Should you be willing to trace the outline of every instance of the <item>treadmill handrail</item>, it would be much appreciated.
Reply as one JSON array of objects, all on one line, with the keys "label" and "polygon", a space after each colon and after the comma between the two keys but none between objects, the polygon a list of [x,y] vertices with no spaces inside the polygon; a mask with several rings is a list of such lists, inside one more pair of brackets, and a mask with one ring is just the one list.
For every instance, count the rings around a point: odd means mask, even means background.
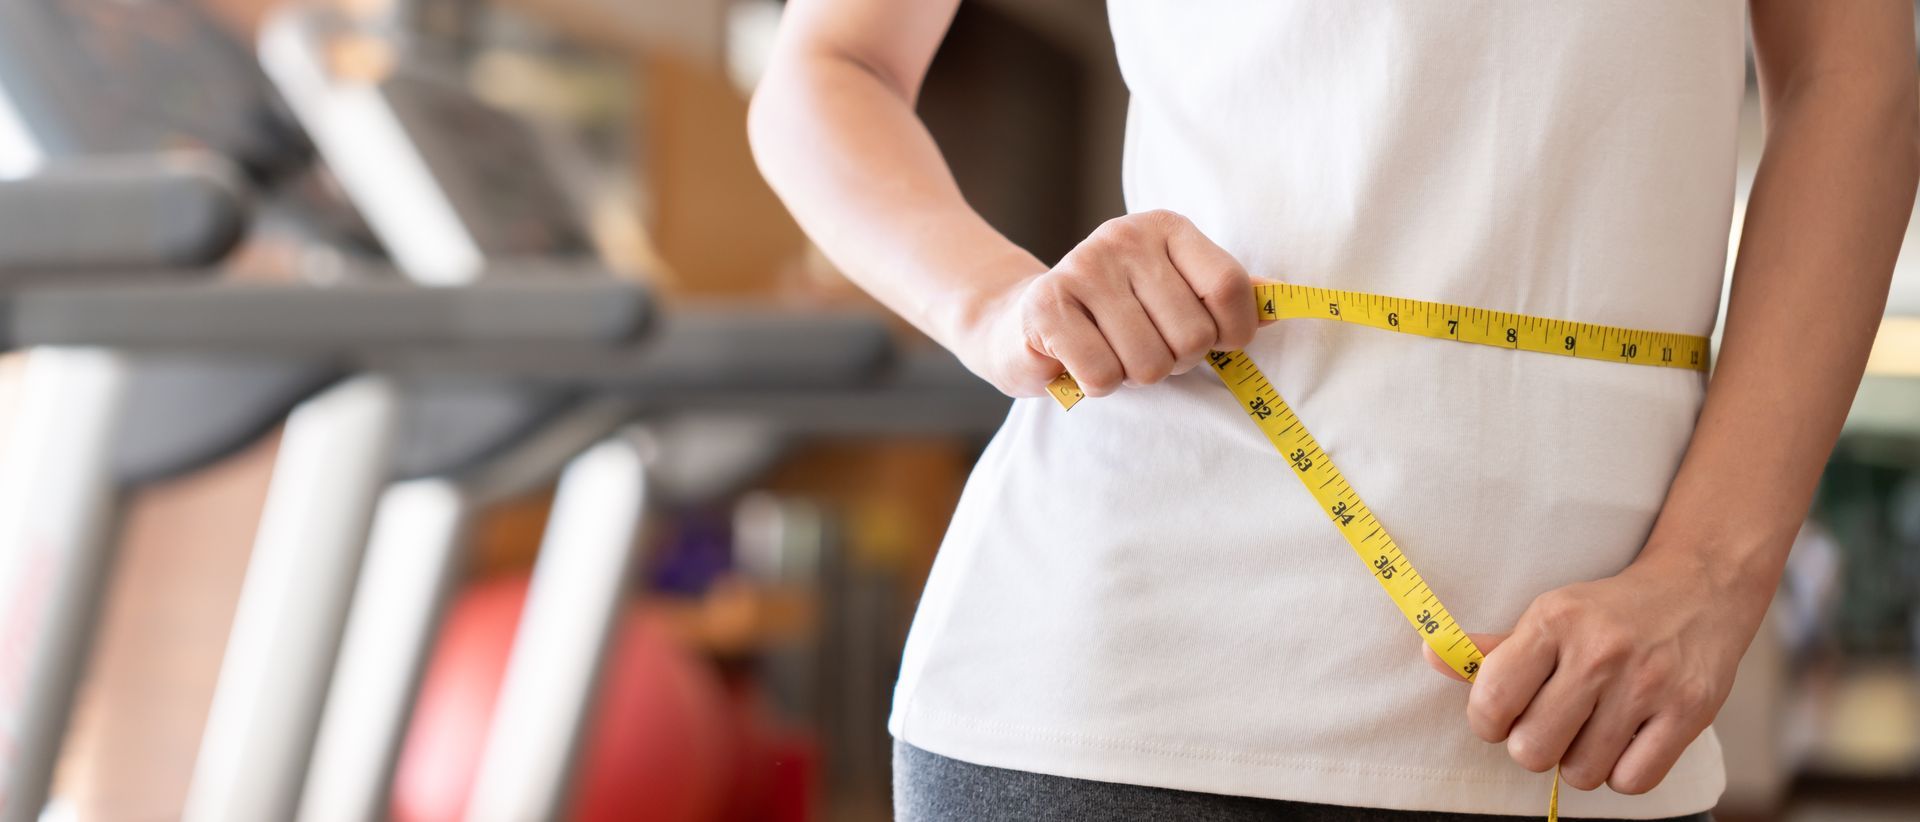
[{"label": "treadmill handrail", "polygon": [[883,321],[868,312],[840,311],[778,312],[760,309],[675,306],[663,313],[642,344],[616,347],[531,347],[503,350],[417,348],[380,353],[366,361],[367,366],[404,375],[510,380],[524,385],[563,386],[599,394],[653,399],[665,392],[725,393],[797,390],[824,390],[870,384],[884,375],[893,361],[894,339]]},{"label": "treadmill handrail", "polygon": [[62,280],[108,278],[132,272],[186,276],[212,274],[208,267],[227,256],[244,236],[250,211],[239,172],[219,156],[198,151],[95,159],[52,165],[26,177],[0,181],[0,283],[15,284],[28,279]]},{"label": "treadmill handrail", "polygon": [[22,289],[0,296],[0,346],[59,345],[146,349],[231,349],[293,353],[361,352],[393,346],[451,346],[547,343],[617,343],[643,334],[651,319],[651,301],[644,286],[612,279],[554,278],[487,281],[468,286],[438,288],[386,282],[317,287],[307,285],[221,282],[105,287],[59,287]]}]

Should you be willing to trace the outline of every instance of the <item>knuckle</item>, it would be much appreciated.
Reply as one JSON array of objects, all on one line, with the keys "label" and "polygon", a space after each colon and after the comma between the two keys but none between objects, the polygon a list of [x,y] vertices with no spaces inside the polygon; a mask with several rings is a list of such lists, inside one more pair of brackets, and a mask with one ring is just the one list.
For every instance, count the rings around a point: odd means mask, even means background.
[{"label": "knuckle", "polygon": [[1568,784],[1582,791],[1593,791],[1605,783],[1608,775],[1604,769],[1595,767],[1585,762],[1562,765],[1561,776]]},{"label": "knuckle", "polygon": [[1556,636],[1563,636],[1579,621],[1581,609],[1575,599],[1558,591],[1544,594],[1537,598],[1528,609],[1525,618],[1550,634]]},{"label": "knuckle", "polygon": [[1022,316],[1030,318],[1038,317],[1053,318],[1065,313],[1073,304],[1074,300],[1058,276],[1043,276],[1025,291],[1021,298],[1020,305]]},{"label": "knuckle", "polygon": [[1494,719],[1510,698],[1512,689],[1505,677],[1497,676],[1488,676],[1483,675],[1474,682],[1469,694],[1469,711],[1477,712],[1489,719]]},{"label": "knuckle", "polygon": [[1187,218],[1180,214],[1168,209],[1160,208],[1141,212],[1136,216],[1140,222],[1162,234],[1178,229],[1190,224]]},{"label": "knuckle", "polygon": [[1469,700],[1467,713],[1470,727],[1477,736],[1490,743],[1496,743],[1505,738],[1504,730],[1493,706],[1493,698],[1481,696],[1483,692],[1477,685]]},{"label": "knuckle", "polygon": [[1117,366],[1102,363],[1084,367],[1083,373],[1074,375],[1084,391],[1097,396],[1103,396],[1111,393],[1119,387],[1125,376]]},{"label": "knuckle", "polygon": [[1203,279],[1196,290],[1203,301],[1210,302],[1222,301],[1249,295],[1252,287],[1250,278],[1243,272],[1233,268],[1225,268]]},{"label": "knuckle", "polygon": [[1686,716],[1693,718],[1702,718],[1717,712],[1718,701],[1717,691],[1701,680],[1683,680],[1675,689],[1675,707]]},{"label": "knuckle", "polygon": [[1629,633],[1614,625],[1602,625],[1591,628],[1582,643],[1588,665],[1596,669],[1615,670],[1624,666],[1634,656],[1635,644]]},{"label": "knuckle", "polygon": [[1679,672],[1678,662],[1671,653],[1655,652],[1644,656],[1638,663],[1641,678],[1646,679],[1648,684],[1661,685],[1674,679]]},{"label": "knuckle", "polygon": [[1089,242],[1095,247],[1131,247],[1144,241],[1148,235],[1148,228],[1142,215],[1124,215],[1106,220],[1089,236]]},{"label": "knuckle", "polygon": [[1629,767],[1615,771],[1607,782],[1608,786],[1616,792],[1627,795],[1637,795],[1646,793],[1654,787],[1656,782],[1645,768]]},{"label": "knuckle", "polygon": [[1672,687],[1674,675],[1672,663],[1661,657],[1651,657],[1641,662],[1626,681],[1628,702],[1632,705],[1642,710],[1656,707],[1669,692]]},{"label": "knuckle", "polygon": [[1515,733],[1509,737],[1506,744],[1509,755],[1515,762],[1530,771],[1537,773],[1546,771],[1554,765],[1553,754],[1532,734],[1524,731]]},{"label": "knuckle", "polygon": [[1189,326],[1177,329],[1168,334],[1167,342],[1177,359],[1186,360],[1202,355],[1213,346],[1216,336],[1212,329]]},{"label": "knuckle", "polygon": [[1097,305],[1111,301],[1116,298],[1132,298],[1132,286],[1124,265],[1101,261],[1092,263],[1082,263],[1061,269],[1059,285],[1062,291],[1077,300],[1084,298],[1087,303]]},{"label": "knuckle", "polygon": [[1142,356],[1129,361],[1126,365],[1127,378],[1138,384],[1151,384],[1156,383],[1170,375],[1176,363],[1172,356],[1164,354]]}]

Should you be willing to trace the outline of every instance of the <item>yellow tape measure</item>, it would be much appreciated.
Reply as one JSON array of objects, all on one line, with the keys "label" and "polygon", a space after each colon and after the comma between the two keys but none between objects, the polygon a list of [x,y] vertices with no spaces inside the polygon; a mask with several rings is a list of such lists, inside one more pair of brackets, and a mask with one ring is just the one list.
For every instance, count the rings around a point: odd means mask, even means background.
[{"label": "yellow tape measure", "polygon": [[[1705,337],[1628,329],[1357,292],[1284,284],[1263,284],[1255,287],[1256,302],[1262,319],[1328,319],[1420,336],[1585,359],[1704,371],[1708,369],[1710,343]],[[1356,554],[1424,641],[1457,673],[1473,681],[1484,656],[1265,376],[1243,351],[1209,353],[1207,360],[1246,413],[1288,463]],[[1046,388],[1068,410],[1085,396],[1069,374],[1062,374]],[[1557,819],[1558,781],[1556,776],[1549,802],[1548,819]]]}]

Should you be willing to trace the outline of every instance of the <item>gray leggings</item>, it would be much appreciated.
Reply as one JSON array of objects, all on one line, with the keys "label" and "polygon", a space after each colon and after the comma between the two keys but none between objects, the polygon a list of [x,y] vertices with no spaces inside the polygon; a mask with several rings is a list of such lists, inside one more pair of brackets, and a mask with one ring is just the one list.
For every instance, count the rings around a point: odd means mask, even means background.
[{"label": "gray leggings", "polygon": [[[1244,822],[1278,820],[1293,822],[1504,822],[1528,817],[1367,809],[1210,794],[1067,778],[970,764],[934,754],[897,741],[893,744],[895,822],[1076,822],[1084,820],[1152,820],[1156,822]],[[1702,813],[1666,822],[1707,822],[1709,815]]]}]

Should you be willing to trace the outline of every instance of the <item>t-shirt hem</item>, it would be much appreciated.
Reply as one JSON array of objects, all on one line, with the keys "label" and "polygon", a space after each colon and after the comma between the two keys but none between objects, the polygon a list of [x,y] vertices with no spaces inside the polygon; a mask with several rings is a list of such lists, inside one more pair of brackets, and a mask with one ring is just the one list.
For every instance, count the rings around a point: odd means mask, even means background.
[{"label": "t-shirt hem", "polygon": [[[1227,751],[980,720],[910,705],[892,717],[888,727],[896,739],[931,753],[974,764],[1072,778],[1207,793],[1342,806],[1417,811],[1534,816],[1543,816],[1553,776],[1527,772],[1515,766],[1510,772],[1393,766],[1291,755]],[[1563,816],[1627,819],[1661,819],[1712,810],[1723,786],[1716,783],[1634,797],[1604,791],[1582,792],[1563,786],[1560,806]]]}]

